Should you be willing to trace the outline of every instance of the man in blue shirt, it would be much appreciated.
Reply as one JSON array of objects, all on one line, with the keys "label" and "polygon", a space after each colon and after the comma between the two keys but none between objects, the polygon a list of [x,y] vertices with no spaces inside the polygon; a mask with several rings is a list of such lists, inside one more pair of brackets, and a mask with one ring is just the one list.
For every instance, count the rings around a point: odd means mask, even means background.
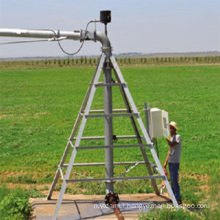
[{"label": "man in blue shirt", "polygon": [[169,148],[168,153],[164,164],[163,166],[166,170],[167,163],[169,163],[169,169],[171,182],[171,186],[174,194],[178,203],[178,204],[182,204],[180,193],[179,185],[178,181],[179,177],[179,172],[178,174],[180,160],[181,150],[181,136],[175,132],[178,130],[177,123],[173,121],[171,121],[170,124],[170,133],[171,137],[169,141],[167,138],[167,142],[169,146]]}]

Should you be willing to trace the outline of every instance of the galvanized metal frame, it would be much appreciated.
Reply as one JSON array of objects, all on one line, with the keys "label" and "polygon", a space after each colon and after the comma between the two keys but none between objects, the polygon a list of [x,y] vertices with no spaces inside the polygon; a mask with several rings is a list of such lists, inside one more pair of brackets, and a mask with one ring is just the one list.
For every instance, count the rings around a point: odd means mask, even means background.
[{"label": "galvanized metal frame", "polygon": [[[111,83],[102,84],[98,83],[102,70],[106,64],[106,57],[105,53],[102,53],[100,60],[93,77],[79,113],[76,122],[72,131],[62,158],[56,173],[47,198],[50,199],[60,175],[63,181],[53,218],[53,220],[57,219],[59,211],[66,188],[68,183],[73,182],[82,182],[103,181],[107,184],[109,184],[110,190],[115,181],[119,181],[139,179],[151,179],[154,189],[156,194],[160,194],[156,184],[156,179],[162,179],[165,183],[174,205],[178,208],[178,205],[174,195],[155,151],[153,145],[140,116],[126,83],[116,61],[114,56],[110,55],[110,63],[112,66],[126,107],[126,109],[113,110],[106,114],[106,110],[90,110],[95,93],[97,87],[101,86],[105,88],[110,88],[115,85]],[[104,178],[74,179],[70,179],[70,176],[73,166],[106,166],[113,170],[113,165],[126,164],[133,164],[136,162],[113,162],[113,156],[110,155],[114,148],[124,148],[139,147],[145,160],[140,162],[140,164],[145,164],[150,175],[151,176],[123,177],[113,177],[113,174],[108,175]],[[135,135],[119,136],[116,138],[135,138],[139,141],[137,145],[114,145],[111,140],[107,140],[104,146],[80,146],[80,140],[102,139],[106,139],[106,137],[83,137],[84,128],[88,118],[99,118],[110,119],[114,117],[130,117],[132,125],[134,129]],[[109,166],[104,163],[96,163],[74,164],[77,152],[79,150],[100,149],[98,148],[103,148],[107,150],[111,150],[111,152],[106,151],[107,161],[110,157]],[[151,164],[148,160],[145,148],[149,148],[156,164],[160,175],[154,175],[151,168]],[[68,164],[64,164],[65,160],[70,148],[72,148],[71,156]],[[143,136],[140,135],[136,122],[136,120],[139,125]],[[62,169],[63,167],[67,167],[66,173],[64,177]],[[100,115],[92,113],[105,113]],[[143,139],[147,143],[143,145]],[[108,139],[113,139],[109,135]],[[76,142],[73,144],[73,140]],[[107,129],[112,129],[111,127]],[[76,132],[77,134],[75,139]]]}]

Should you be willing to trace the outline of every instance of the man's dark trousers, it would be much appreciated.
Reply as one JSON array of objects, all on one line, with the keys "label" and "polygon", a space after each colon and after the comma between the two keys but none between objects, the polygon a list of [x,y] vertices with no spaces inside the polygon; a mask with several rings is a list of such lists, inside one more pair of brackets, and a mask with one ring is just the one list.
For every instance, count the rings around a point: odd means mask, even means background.
[{"label": "man's dark trousers", "polygon": [[171,186],[174,194],[177,201],[181,201],[181,199],[179,185],[178,181],[179,177],[178,171],[179,169],[179,163],[169,163],[169,169],[171,181]]}]

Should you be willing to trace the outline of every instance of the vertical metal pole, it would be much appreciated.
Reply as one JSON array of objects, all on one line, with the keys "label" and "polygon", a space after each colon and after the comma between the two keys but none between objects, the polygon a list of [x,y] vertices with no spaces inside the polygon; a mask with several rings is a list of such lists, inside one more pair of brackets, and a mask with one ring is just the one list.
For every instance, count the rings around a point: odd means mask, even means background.
[{"label": "vertical metal pole", "polygon": [[[110,178],[113,177],[113,147],[109,147],[105,149],[105,174],[106,178]],[[113,145],[113,122],[112,117],[105,117],[105,142],[105,146],[109,146]],[[104,89],[104,110],[105,114],[112,114],[112,87],[110,86],[105,86]],[[112,73],[110,63],[110,57],[111,53],[109,50],[106,54],[106,61],[103,69],[104,73],[104,83],[111,83],[112,79]],[[107,181],[106,184],[106,193],[113,192],[114,190],[113,181]]]},{"label": "vertical metal pole", "polygon": [[151,140],[152,140],[152,126],[151,121],[150,108],[150,104],[149,103],[145,103],[144,107],[145,105],[145,110],[146,124],[147,131]]}]

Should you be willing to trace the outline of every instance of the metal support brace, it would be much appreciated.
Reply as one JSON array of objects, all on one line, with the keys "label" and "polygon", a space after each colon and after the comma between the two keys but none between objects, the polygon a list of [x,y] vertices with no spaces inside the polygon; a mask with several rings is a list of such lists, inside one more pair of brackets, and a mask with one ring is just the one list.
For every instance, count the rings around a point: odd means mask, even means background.
[{"label": "metal support brace", "polygon": [[112,147],[113,148],[129,148],[144,147],[148,147],[151,145],[145,144],[141,144],[137,145],[113,145],[97,146],[84,146],[74,147],[78,149],[76,150],[80,150],[93,149],[100,149]]},{"label": "metal support brace", "polygon": [[151,176],[147,176],[131,177],[123,177],[107,178],[99,178],[83,179],[70,179],[66,180],[67,184],[69,182],[91,182],[98,181],[102,182],[111,181],[111,182],[116,181],[133,180],[150,179],[164,179],[164,176],[160,175],[155,175]]},{"label": "metal support brace", "polygon": [[62,173],[62,168],[58,166],[58,170],[60,171],[61,179],[64,180],[63,171]]},{"label": "metal support brace", "polygon": [[119,83],[99,83],[94,86],[99,87],[107,87],[118,86],[122,86],[125,84]]},{"label": "metal support brace", "polygon": [[97,115],[85,115],[86,118],[103,118],[101,117],[110,118],[116,117],[131,116],[138,116],[138,113],[129,113],[125,114],[111,114]]},{"label": "metal support brace", "polygon": [[[79,166],[77,167],[88,166],[103,166],[106,164],[102,162],[98,162],[100,163],[74,163],[73,167],[74,166],[75,167]],[[113,163],[114,167],[116,165],[133,165],[137,163],[136,161],[130,161],[126,162],[115,162]],[[145,164],[145,161],[138,161],[138,164]],[[63,164],[63,167],[68,167],[68,164]],[[153,167],[154,167],[156,166],[152,163],[149,164]]]},{"label": "metal support brace", "polygon": [[[103,136],[92,136],[88,137],[82,137],[81,140],[104,140],[105,137]],[[120,136],[116,136],[118,140],[119,139],[137,139],[137,136],[135,135],[122,135]],[[73,140],[76,140],[76,138],[73,138]]]}]

